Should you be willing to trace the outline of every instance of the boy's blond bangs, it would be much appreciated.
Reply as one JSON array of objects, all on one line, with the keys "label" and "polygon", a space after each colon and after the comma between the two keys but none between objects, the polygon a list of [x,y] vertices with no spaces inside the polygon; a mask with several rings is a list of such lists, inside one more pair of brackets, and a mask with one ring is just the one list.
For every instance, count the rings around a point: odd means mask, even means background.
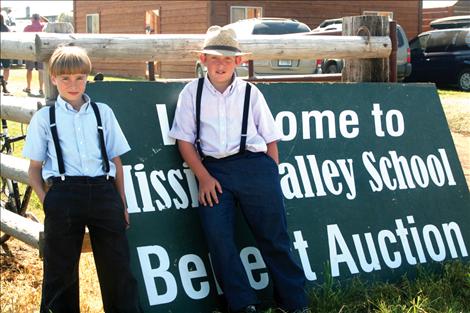
[{"label": "boy's blond bangs", "polygon": [[85,50],[79,47],[73,46],[64,46],[56,49],[50,59],[49,68],[49,73],[51,76],[55,76],[67,74],[85,74],[87,75],[91,73],[91,63],[89,58]]}]

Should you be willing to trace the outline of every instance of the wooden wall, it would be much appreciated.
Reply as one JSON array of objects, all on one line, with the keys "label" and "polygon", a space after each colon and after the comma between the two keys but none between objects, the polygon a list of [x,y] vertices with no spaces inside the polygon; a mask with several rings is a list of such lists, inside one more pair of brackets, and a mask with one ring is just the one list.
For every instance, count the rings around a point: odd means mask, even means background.
[{"label": "wooden wall", "polygon": [[[86,14],[100,13],[100,33],[112,33],[145,34],[145,21],[146,11],[160,9],[160,33],[176,34],[181,33],[205,33],[208,27],[208,1],[139,1],[135,0],[119,1],[101,1],[75,0],[74,5],[76,33],[86,33]],[[134,62],[114,60],[115,61],[95,61],[93,65],[94,72],[102,72],[106,74],[115,74],[120,76],[137,77],[145,77],[147,66],[145,62]],[[161,77],[174,78],[194,77],[194,62],[163,62],[159,65]]]}]

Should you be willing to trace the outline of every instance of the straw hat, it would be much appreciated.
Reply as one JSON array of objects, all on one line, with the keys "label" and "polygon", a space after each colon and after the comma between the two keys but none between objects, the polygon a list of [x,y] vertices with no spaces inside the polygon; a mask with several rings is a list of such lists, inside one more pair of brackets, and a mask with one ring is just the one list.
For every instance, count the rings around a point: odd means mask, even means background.
[{"label": "straw hat", "polygon": [[215,25],[209,28],[206,33],[206,37],[204,41],[203,50],[197,50],[192,52],[194,52],[214,55],[227,56],[237,56],[248,55],[252,53],[247,53],[241,52],[237,38],[234,30],[230,28],[226,28]]}]

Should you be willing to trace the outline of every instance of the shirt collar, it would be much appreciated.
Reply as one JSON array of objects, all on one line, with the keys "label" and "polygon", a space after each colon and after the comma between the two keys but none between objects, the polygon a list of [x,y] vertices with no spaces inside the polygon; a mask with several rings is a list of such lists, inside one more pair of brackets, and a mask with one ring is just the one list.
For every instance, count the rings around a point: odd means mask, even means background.
[{"label": "shirt collar", "polygon": [[67,102],[59,95],[57,98],[56,102],[56,106],[68,112],[79,113],[86,113],[88,110],[90,101],[90,97],[86,94],[83,94],[82,96],[85,102],[84,103],[81,107],[79,111],[77,111]]},{"label": "shirt collar", "polygon": [[234,72],[232,81],[231,83],[226,89],[223,93],[221,93],[215,88],[206,74],[204,82],[206,88],[208,88],[214,95],[218,95],[229,96],[235,91],[238,84],[238,79],[235,73]]}]

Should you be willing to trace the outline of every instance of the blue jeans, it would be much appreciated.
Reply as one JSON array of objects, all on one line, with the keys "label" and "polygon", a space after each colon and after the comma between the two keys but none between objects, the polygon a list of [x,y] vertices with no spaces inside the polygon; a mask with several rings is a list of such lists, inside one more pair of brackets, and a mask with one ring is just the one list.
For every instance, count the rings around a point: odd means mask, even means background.
[{"label": "blue jeans", "polygon": [[244,268],[241,262],[234,238],[234,218],[238,203],[245,219],[255,238],[259,249],[268,268],[274,285],[275,297],[280,307],[286,310],[293,310],[307,307],[307,301],[304,289],[305,277],[303,270],[295,263],[291,249],[291,242],[287,232],[285,209],[280,184],[277,164],[265,153],[257,153],[247,152],[242,155],[238,155],[219,160],[211,158],[206,158],[203,163],[212,176],[218,180],[222,187],[223,193],[218,195],[219,203],[211,207],[201,205],[199,209],[201,221],[209,248],[215,273],[231,310],[236,311],[241,309],[248,305],[258,303],[255,292],[251,287]]}]

